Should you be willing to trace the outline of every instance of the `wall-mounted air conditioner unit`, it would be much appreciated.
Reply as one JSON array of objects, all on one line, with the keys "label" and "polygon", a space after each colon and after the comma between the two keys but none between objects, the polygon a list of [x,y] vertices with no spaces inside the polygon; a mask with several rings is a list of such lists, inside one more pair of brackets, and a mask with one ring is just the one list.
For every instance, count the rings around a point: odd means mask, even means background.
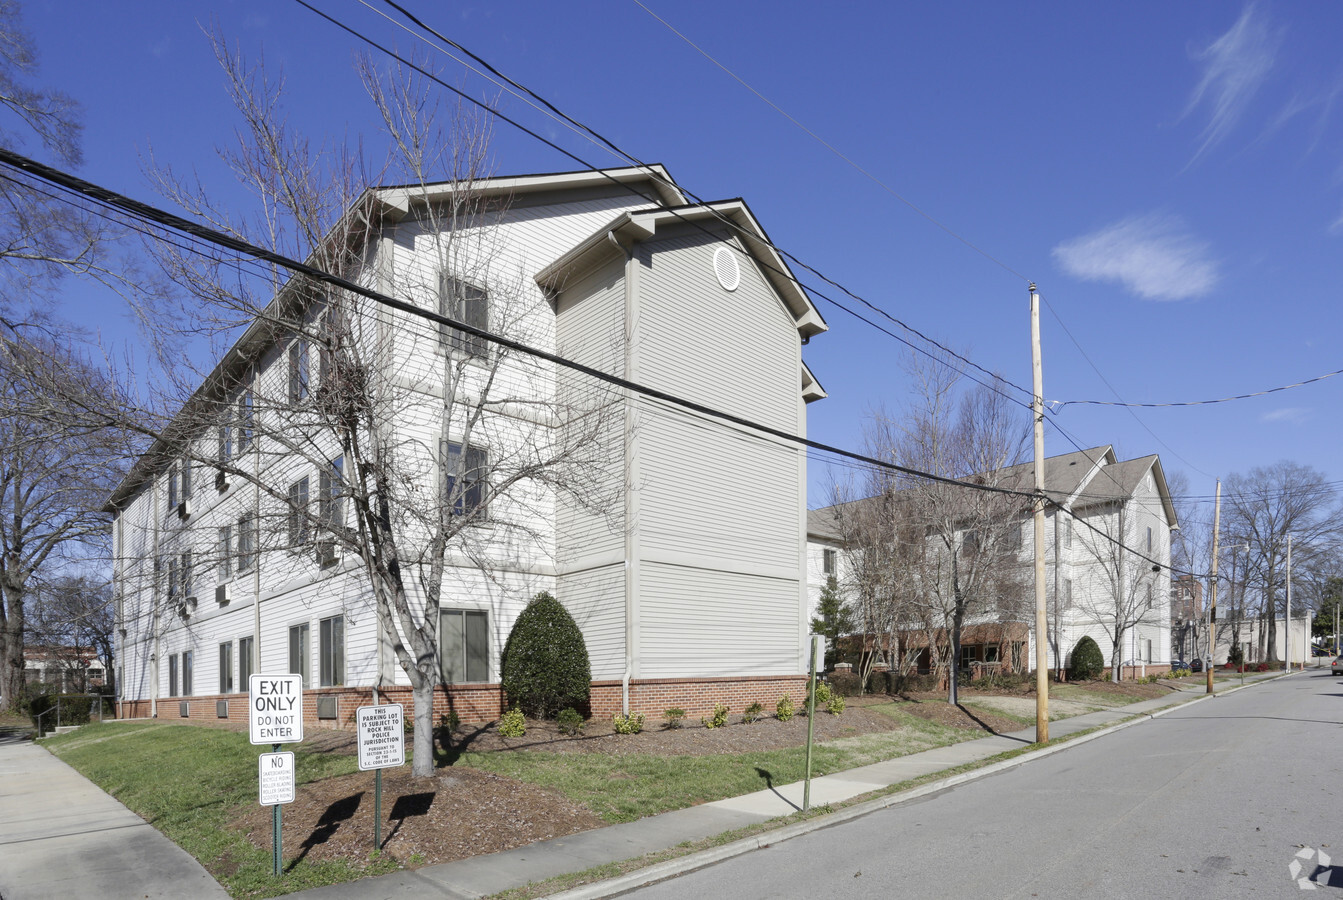
[{"label": "wall-mounted air conditioner unit", "polygon": [[215,481],[215,485],[218,491],[222,492],[227,490],[230,486],[230,474],[222,469],[217,471]]},{"label": "wall-mounted air conditioner unit", "polygon": [[179,503],[177,511],[180,518],[185,519],[189,517],[193,511],[193,502],[191,498],[186,498]]},{"label": "wall-mounted air conditioner unit", "polygon": [[197,606],[197,598],[193,596],[183,599],[178,611],[183,619],[188,619],[196,612]]},{"label": "wall-mounted air conditioner unit", "polygon": [[231,583],[225,583],[216,585],[215,594],[215,599],[217,604],[222,606],[228,604],[232,598],[232,588]]},{"label": "wall-mounted air conditioner unit", "polygon": [[316,542],[316,556],[318,564],[323,568],[337,564],[341,558],[341,549],[334,541],[327,540]]}]

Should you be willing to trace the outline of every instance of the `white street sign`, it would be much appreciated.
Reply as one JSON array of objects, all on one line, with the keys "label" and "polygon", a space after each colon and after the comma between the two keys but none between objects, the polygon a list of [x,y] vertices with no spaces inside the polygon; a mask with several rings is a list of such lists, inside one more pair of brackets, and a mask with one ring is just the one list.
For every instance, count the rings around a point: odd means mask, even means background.
[{"label": "white street sign", "polygon": [[252,674],[249,680],[249,731],[251,744],[273,744],[303,741],[303,688],[301,675],[272,675]]},{"label": "white street sign", "polygon": [[258,757],[259,769],[259,803],[264,806],[291,803],[295,800],[295,769],[294,754],[288,751],[262,754]]},{"label": "white street sign", "polygon": [[405,761],[403,711],[401,704],[392,704],[359,707],[357,711],[358,751],[358,766],[360,770],[378,769],[403,765]]}]

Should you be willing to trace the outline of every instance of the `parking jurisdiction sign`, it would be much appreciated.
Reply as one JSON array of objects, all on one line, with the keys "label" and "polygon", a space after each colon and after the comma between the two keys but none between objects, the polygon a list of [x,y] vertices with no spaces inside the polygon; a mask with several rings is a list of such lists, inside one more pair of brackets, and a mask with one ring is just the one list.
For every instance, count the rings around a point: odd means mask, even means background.
[{"label": "parking jurisdiction sign", "polygon": [[378,769],[403,765],[405,761],[403,709],[399,703],[359,707],[357,711],[357,726],[358,766],[360,770]]},{"label": "parking jurisdiction sign", "polygon": [[302,676],[297,674],[275,675],[252,674],[249,679],[249,731],[251,744],[276,744],[303,741],[303,691]]}]

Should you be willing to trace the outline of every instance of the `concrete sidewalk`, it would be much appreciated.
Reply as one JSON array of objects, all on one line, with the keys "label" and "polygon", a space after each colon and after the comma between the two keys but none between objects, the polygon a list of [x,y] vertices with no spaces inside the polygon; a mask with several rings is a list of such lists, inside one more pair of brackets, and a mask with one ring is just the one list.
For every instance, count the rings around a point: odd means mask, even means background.
[{"label": "concrete sidewalk", "polygon": [[[476,898],[603,864],[635,858],[791,814],[802,809],[803,783],[795,783],[535,844],[513,850],[287,895],[305,900],[355,900],[359,898]],[[964,742],[812,779],[811,806],[845,801],[908,780],[948,770],[1031,745],[1035,736],[1035,728]],[[581,887],[558,896],[571,900],[607,897],[731,856],[870,812],[877,808],[937,790],[1076,745],[1072,742],[1047,747],[1010,761],[934,782],[906,794],[894,795],[737,842],[687,856],[602,883]],[[1200,685],[1158,699],[1050,722],[1051,740],[1095,728],[1103,729],[1136,715],[1157,716],[1183,703],[1208,697]],[[1246,685],[1281,673],[1246,677]],[[1241,688],[1223,683],[1218,695]]]},{"label": "concrete sidewalk", "polygon": [[[11,900],[89,896],[108,898],[228,897],[195,859],[41,746],[0,731],[0,899]],[[287,895],[298,898],[475,898],[598,865],[635,858],[787,815],[801,809],[803,784],[795,783],[503,852]],[[896,784],[1028,746],[1034,739],[1034,728],[938,748],[812,780],[812,806],[837,803]],[[902,794],[891,795],[695,854],[564,894],[569,898],[608,897],[637,886],[869,812],[1074,745],[1070,743],[1044,748],[1006,762],[939,780]],[[1138,714],[1158,715],[1185,701],[1206,698],[1201,685],[1160,699],[1050,722],[1051,739],[1113,724]],[[1219,695],[1240,688],[1224,684]],[[1250,683],[1275,675],[1246,677]]]},{"label": "concrete sidewalk", "polygon": [[11,732],[0,733],[0,898],[7,900],[67,899],[74,897],[123,898],[225,898],[229,896],[193,857],[45,749]]}]

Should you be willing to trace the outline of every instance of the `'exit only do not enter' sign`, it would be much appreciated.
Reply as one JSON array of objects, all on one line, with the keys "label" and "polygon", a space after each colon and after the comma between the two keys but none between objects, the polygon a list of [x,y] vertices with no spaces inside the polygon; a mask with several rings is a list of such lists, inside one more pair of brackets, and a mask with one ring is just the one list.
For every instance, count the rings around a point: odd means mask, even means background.
[{"label": "'exit only do not enter' sign", "polygon": [[249,734],[251,744],[274,744],[303,741],[303,687],[301,675],[274,675],[252,674],[249,679]]}]

